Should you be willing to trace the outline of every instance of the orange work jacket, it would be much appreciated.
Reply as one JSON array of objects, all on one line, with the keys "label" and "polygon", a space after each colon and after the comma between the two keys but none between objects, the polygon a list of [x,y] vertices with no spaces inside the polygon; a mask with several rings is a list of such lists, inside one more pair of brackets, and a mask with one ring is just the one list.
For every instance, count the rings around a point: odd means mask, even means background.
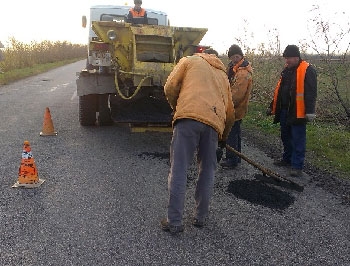
[{"label": "orange work jacket", "polygon": [[146,12],[145,9],[141,8],[139,11],[137,11],[133,8],[132,8],[129,10],[133,17],[144,17]]},{"label": "orange work jacket", "polygon": [[[306,70],[309,65],[310,64],[305,61],[301,61],[296,71],[296,117],[299,118],[305,118],[305,111],[304,92],[304,85]],[[276,110],[278,93],[280,88],[282,77],[281,77],[278,82],[275,89],[274,94],[274,96],[272,106],[272,114],[275,114]]]}]

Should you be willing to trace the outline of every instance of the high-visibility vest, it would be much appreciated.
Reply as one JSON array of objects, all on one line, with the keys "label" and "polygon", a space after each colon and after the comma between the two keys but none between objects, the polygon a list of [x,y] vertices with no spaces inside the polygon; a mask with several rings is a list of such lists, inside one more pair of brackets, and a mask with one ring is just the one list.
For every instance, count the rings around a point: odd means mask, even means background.
[{"label": "high-visibility vest", "polygon": [[[306,70],[309,65],[310,64],[305,61],[301,61],[296,71],[296,117],[299,118],[305,118],[305,111],[304,92],[304,84],[305,80]],[[274,91],[274,95],[272,107],[272,114],[275,114],[277,105],[277,99],[282,79],[282,77],[281,77],[278,82],[276,86]]]},{"label": "high-visibility vest", "polygon": [[139,11],[137,11],[133,8],[132,8],[129,10],[133,17],[144,17],[146,12],[145,9],[141,8]]}]

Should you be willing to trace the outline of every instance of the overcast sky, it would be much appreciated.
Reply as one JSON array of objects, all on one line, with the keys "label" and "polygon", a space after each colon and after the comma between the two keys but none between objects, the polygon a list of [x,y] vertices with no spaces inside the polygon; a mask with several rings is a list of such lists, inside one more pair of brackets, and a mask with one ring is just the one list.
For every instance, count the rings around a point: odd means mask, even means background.
[{"label": "overcast sky", "polygon": [[[210,45],[221,53],[225,53],[229,46],[241,38],[250,48],[255,48],[261,43],[268,43],[275,34],[268,33],[272,31],[278,34],[282,49],[288,44],[298,44],[300,40],[311,38],[308,31],[309,21],[315,13],[310,11],[314,5],[318,5],[326,21],[337,21],[344,29],[350,26],[345,26],[350,20],[350,1],[338,0],[296,0],[292,1],[270,0],[256,0],[244,1],[224,0],[220,1],[166,0],[143,0],[143,7],[166,12],[173,26],[182,26],[208,28],[208,31],[201,43],[206,45]],[[87,40],[87,31],[81,27],[81,15],[89,15],[89,5],[99,4],[133,5],[133,1],[65,0],[56,1],[52,0],[12,0],[10,1],[2,1],[0,15],[0,40],[5,46],[10,36],[22,42],[49,40],[54,41],[66,41],[85,44]]]}]

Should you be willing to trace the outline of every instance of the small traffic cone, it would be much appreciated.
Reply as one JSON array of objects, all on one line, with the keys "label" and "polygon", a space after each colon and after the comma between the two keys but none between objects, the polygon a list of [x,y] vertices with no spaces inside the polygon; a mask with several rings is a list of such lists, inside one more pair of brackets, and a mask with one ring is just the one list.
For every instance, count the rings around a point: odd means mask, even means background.
[{"label": "small traffic cone", "polygon": [[56,136],[57,134],[58,133],[54,131],[54,128],[51,116],[50,111],[48,107],[47,106],[45,112],[44,116],[43,127],[42,132],[40,132],[40,136]]},{"label": "small traffic cone", "polygon": [[40,179],[39,180],[37,168],[32,154],[30,144],[28,140],[24,141],[22,156],[20,167],[19,166],[18,180],[12,187],[17,188],[15,187],[33,188],[38,187],[46,180]]}]

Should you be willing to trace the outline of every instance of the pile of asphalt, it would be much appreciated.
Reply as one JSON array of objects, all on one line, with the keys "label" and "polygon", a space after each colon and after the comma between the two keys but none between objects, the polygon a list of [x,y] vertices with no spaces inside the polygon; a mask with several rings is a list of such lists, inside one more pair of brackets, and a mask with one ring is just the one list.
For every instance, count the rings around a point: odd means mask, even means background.
[{"label": "pile of asphalt", "polygon": [[[307,153],[306,157],[305,165],[303,171],[311,176],[312,180],[316,185],[342,199],[344,204],[350,204],[350,181],[341,177],[341,176],[334,172],[330,172],[329,170],[316,167],[307,161],[308,156],[313,156],[313,154]],[[253,146],[257,147],[265,153],[270,157],[274,159],[280,159],[282,152],[282,145],[280,139],[273,136],[262,133],[262,132],[245,129],[243,131],[243,136],[246,142]]]}]

